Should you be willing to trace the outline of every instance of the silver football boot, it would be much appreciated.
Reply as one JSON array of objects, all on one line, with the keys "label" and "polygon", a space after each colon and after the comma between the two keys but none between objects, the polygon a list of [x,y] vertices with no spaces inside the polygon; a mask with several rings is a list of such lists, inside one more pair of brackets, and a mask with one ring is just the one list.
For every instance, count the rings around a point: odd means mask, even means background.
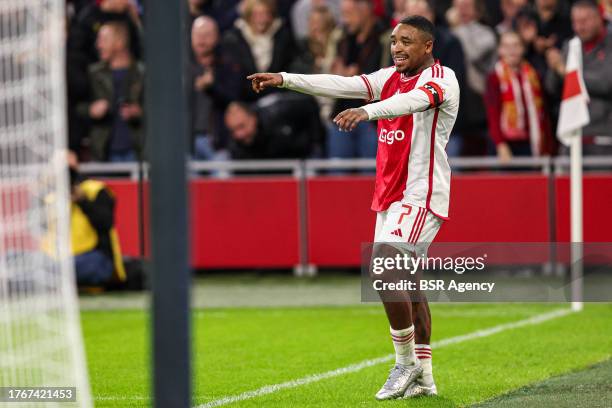
[{"label": "silver football boot", "polygon": [[437,395],[437,389],[435,384],[429,387],[422,384],[418,380],[410,384],[404,393],[403,398],[411,398],[425,396],[430,396]]},{"label": "silver football boot", "polygon": [[405,365],[397,364],[391,369],[387,380],[381,389],[376,394],[376,399],[381,400],[394,399],[403,397],[408,388],[422,373],[423,369],[417,359],[416,364],[410,365]]}]

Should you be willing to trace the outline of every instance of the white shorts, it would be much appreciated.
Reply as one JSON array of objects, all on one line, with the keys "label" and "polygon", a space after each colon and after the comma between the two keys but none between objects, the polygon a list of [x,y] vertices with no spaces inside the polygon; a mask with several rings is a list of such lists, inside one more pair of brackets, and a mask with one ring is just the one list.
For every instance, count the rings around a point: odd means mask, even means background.
[{"label": "white shorts", "polygon": [[381,242],[402,243],[414,246],[424,247],[425,250],[434,239],[443,221],[424,208],[406,204],[399,202],[393,202],[386,211],[377,212],[377,218],[375,230],[374,242]]}]

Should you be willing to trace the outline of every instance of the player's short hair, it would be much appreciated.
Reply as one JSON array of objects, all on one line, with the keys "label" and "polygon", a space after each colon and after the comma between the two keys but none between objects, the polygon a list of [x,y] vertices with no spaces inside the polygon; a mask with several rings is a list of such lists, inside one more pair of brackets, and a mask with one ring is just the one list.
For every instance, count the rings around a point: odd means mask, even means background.
[{"label": "player's short hair", "polygon": [[435,28],[434,24],[425,17],[416,15],[412,15],[404,18],[398,24],[403,24],[411,26],[422,32],[428,40],[435,41]]}]

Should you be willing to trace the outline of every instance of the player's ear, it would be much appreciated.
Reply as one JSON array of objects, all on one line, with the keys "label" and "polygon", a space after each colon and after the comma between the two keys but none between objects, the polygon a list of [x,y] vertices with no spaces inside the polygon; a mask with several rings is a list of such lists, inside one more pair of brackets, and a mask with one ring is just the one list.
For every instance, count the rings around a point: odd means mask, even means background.
[{"label": "player's ear", "polygon": [[433,40],[429,39],[430,40],[426,40],[425,45],[426,54],[427,53],[432,53],[433,51]]}]

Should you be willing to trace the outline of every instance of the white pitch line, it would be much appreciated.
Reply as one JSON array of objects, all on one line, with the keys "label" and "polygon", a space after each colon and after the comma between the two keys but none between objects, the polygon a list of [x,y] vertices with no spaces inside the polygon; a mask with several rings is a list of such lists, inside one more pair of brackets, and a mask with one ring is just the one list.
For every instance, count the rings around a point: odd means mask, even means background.
[{"label": "white pitch line", "polygon": [[[212,408],[250,399],[274,393],[284,389],[289,389],[317,382],[322,380],[356,372],[368,367],[391,361],[395,358],[394,354],[390,354],[382,357],[367,360],[347,366],[326,372],[308,376],[298,379],[276,384],[266,386],[250,391],[245,392],[237,395],[225,397],[199,405],[195,408]],[[540,323],[573,313],[572,309],[559,309],[551,312],[541,314],[517,321],[503,324],[465,334],[440,340],[432,343],[431,347],[436,349],[451,345],[489,336],[505,331],[531,325],[536,325]]]}]

